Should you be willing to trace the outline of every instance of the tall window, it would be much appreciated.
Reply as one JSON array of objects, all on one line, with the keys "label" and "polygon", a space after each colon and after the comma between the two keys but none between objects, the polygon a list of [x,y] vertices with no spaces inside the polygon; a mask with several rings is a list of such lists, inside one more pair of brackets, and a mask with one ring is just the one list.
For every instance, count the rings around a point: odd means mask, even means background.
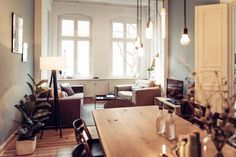
[{"label": "tall window", "polygon": [[128,20],[120,19],[118,20],[113,20],[112,23],[112,76],[118,76],[122,77],[127,76],[125,77],[130,77],[134,76],[137,72],[138,64],[138,59],[137,52],[134,45],[136,37],[137,27],[135,22]]},{"label": "tall window", "polygon": [[66,76],[73,77],[89,77],[90,75],[90,66],[91,36],[91,18],[84,16],[61,16],[59,21],[60,23],[59,44],[59,50],[61,54],[67,58],[67,69],[62,72],[64,72]]}]

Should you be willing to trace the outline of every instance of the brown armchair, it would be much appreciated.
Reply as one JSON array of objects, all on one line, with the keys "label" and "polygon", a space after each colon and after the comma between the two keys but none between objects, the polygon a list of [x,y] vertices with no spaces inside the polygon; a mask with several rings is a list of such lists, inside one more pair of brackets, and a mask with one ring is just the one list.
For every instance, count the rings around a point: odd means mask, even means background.
[{"label": "brown armchair", "polygon": [[114,92],[115,96],[119,99],[123,99],[132,100],[136,105],[141,106],[150,105],[154,105],[154,97],[160,97],[161,95],[161,89],[160,85],[155,85],[153,81],[147,80],[142,80],[140,84],[140,81],[136,81],[136,83],[135,84],[123,85],[116,85],[114,88]]},{"label": "brown armchair", "polygon": [[160,85],[159,85],[155,87],[151,87],[138,90],[133,90],[132,95],[132,100],[135,104],[139,106],[150,105],[154,105],[154,98],[156,97],[160,97],[161,95],[161,89]]}]

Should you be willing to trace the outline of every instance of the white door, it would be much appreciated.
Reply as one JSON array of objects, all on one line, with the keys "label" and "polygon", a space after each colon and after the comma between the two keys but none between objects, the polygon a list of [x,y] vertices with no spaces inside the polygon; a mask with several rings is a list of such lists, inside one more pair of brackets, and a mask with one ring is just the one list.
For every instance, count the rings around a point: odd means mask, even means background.
[{"label": "white door", "polygon": [[[227,4],[215,4],[213,5],[209,5],[197,6],[195,9],[195,70],[196,74],[195,81],[195,91],[196,89],[195,95],[197,102],[204,105],[209,104],[211,105],[213,111],[221,112],[223,104],[223,99],[225,95],[224,91],[227,91],[229,82],[228,66],[229,64],[227,63],[229,59],[228,44],[228,8]],[[223,83],[227,80],[227,84]]]}]

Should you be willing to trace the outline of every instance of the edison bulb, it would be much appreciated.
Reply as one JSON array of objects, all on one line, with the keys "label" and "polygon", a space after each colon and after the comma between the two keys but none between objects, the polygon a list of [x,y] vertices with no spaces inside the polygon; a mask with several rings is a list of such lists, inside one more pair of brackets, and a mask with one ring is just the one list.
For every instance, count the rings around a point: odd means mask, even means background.
[{"label": "edison bulb", "polygon": [[180,43],[184,46],[188,45],[190,43],[190,39],[188,35],[189,34],[182,34],[182,36],[180,40]]},{"label": "edison bulb", "polygon": [[147,25],[146,32],[146,39],[151,39],[152,38],[153,26],[152,22],[150,20]]},{"label": "edison bulb", "polygon": [[166,10],[167,9],[163,8],[161,10],[161,15],[164,16],[166,15]]},{"label": "edison bulb", "polygon": [[184,46],[188,45],[190,43],[190,39],[188,35],[188,29],[185,27],[183,30],[181,40],[180,38],[180,43]]},{"label": "edison bulb", "polygon": [[134,45],[135,45],[135,47],[137,50],[140,46],[140,38],[138,36],[137,38]]},{"label": "edison bulb", "polygon": [[142,57],[144,53],[143,47],[141,42],[141,47],[139,47],[138,52],[138,57]]}]

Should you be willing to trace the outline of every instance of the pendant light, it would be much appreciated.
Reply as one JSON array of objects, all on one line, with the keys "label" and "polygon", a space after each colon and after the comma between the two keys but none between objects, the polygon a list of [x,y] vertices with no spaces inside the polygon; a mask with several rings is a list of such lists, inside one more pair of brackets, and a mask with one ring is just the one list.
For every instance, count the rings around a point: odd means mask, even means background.
[{"label": "pendant light", "polygon": [[186,26],[186,0],[184,0],[184,30],[183,28],[182,36],[180,40],[180,43],[184,46],[188,45],[190,42],[190,40],[188,34],[188,30]]},{"label": "pendant light", "polygon": [[166,14],[166,10],[164,6],[164,2],[165,4],[164,0],[163,1],[163,8],[161,10],[161,24],[162,36],[163,40],[166,36],[166,34],[165,31],[166,33],[165,28]]},{"label": "pendant light", "polygon": [[135,43],[135,47],[137,50],[138,57],[142,57],[143,55],[143,50],[142,35],[142,0],[137,0],[137,35]]},{"label": "pendant light", "polygon": [[140,45],[139,31],[139,0],[137,0],[137,30],[136,35],[135,48],[135,49],[139,50],[138,49]]},{"label": "pendant light", "polygon": [[138,57],[142,57],[144,53],[143,46],[143,45],[140,41],[140,46],[138,50]]},{"label": "pendant light", "polygon": [[142,0],[140,0],[140,6],[139,4],[140,10],[140,19],[139,23],[140,21],[139,27],[140,25],[140,45],[138,53],[138,57],[142,57],[144,53],[143,45],[142,40],[142,14],[143,16],[142,11]]},{"label": "pendant light", "polygon": [[153,28],[153,24],[151,20],[150,9],[150,0],[148,0],[148,20],[146,30],[146,39],[151,39],[152,38]]}]

